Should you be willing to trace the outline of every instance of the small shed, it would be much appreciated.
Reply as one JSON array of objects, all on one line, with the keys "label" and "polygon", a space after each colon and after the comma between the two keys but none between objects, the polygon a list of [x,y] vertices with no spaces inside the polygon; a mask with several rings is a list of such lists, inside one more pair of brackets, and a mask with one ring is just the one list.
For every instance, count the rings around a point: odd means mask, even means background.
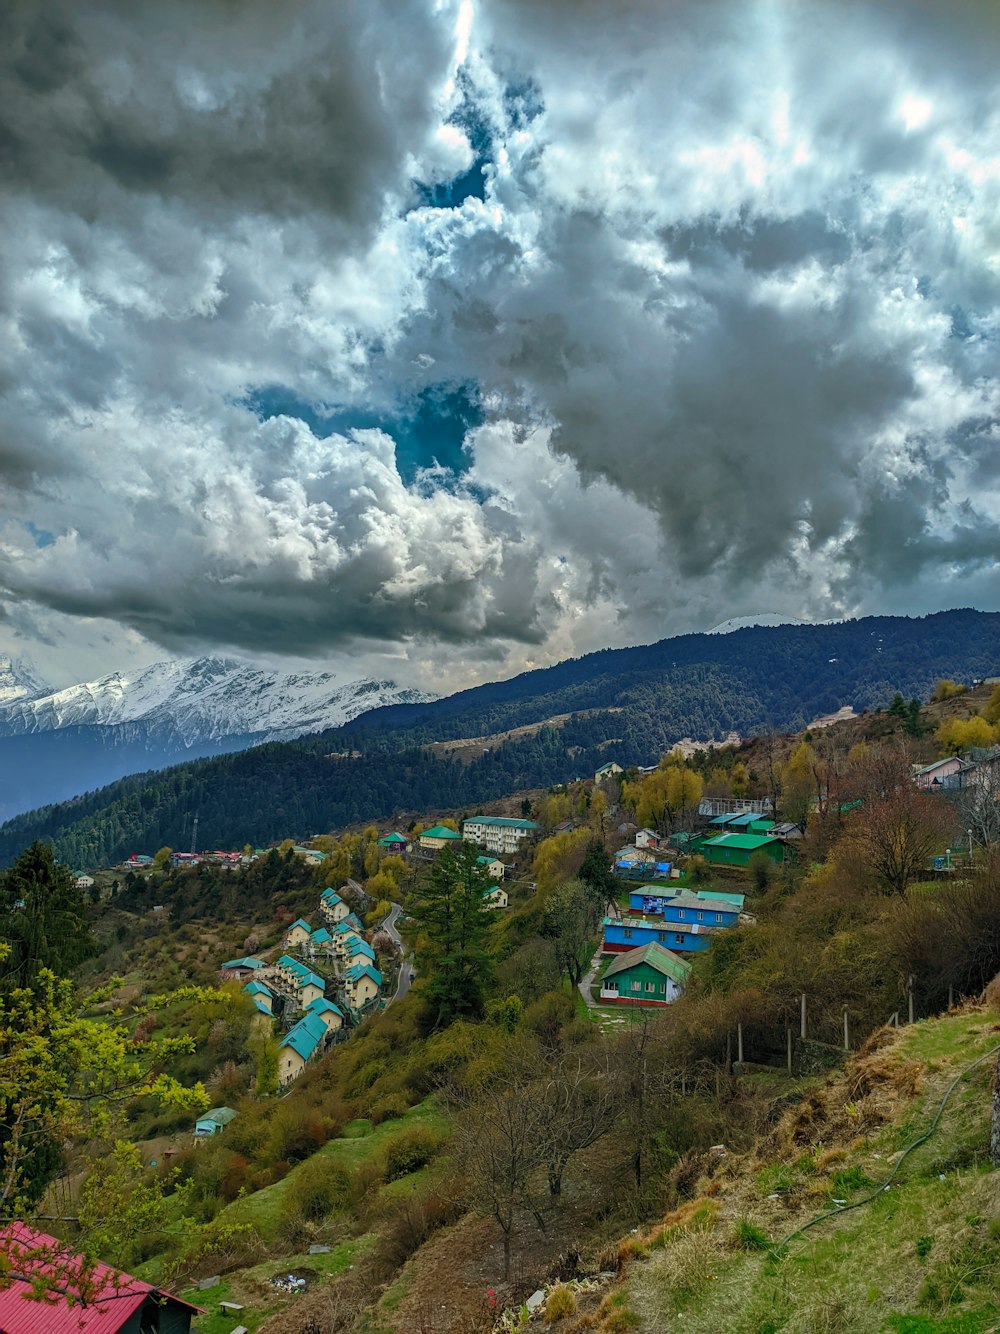
[{"label": "small shed", "polygon": [[657,1006],[669,1004],[680,996],[691,970],[691,965],[658,943],[650,943],[617,956],[603,976],[600,997],[602,1002]]},{"label": "small shed", "polygon": [[235,1110],[224,1106],[212,1109],[205,1113],[197,1120],[194,1133],[198,1137],[204,1138],[213,1136],[221,1132],[237,1115]]},{"label": "small shed", "polygon": [[792,853],[781,840],[769,834],[758,835],[731,833],[727,832],[706,841],[702,847],[702,854],[709,863],[744,866],[748,864],[751,857],[757,853],[762,853],[778,864]]}]

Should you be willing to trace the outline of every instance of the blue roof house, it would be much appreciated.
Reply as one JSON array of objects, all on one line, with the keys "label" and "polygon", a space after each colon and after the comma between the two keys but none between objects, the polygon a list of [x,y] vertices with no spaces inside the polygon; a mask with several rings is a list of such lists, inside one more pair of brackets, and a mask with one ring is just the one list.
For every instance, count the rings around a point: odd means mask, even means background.
[{"label": "blue roof house", "polygon": [[306,1013],[279,1042],[279,1062],[278,1079],[281,1084],[287,1084],[297,1078],[307,1063],[322,1051],[328,1030],[320,1015]]}]

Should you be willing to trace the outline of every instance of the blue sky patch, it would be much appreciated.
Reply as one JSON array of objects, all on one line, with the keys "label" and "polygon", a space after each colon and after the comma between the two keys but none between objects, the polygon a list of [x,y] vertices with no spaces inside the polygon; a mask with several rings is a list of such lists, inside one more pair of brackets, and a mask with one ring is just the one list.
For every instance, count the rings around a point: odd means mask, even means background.
[{"label": "blue sky patch", "polygon": [[359,429],[380,429],[395,440],[397,466],[404,482],[410,484],[420,469],[438,466],[457,478],[466,473],[468,461],[462,446],[466,432],[482,424],[484,416],[474,384],[433,384],[425,387],[394,411],[384,412],[311,403],[284,386],[272,385],[252,390],[242,403],[263,420],[282,415],[301,419],[318,438]]},{"label": "blue sky patch", "polygon": [[55,536],[51,531],[38,527],[30,520],[26,520],[23,525],[34,541],[36,548],[44,548],[53,545],[56,540]]}]

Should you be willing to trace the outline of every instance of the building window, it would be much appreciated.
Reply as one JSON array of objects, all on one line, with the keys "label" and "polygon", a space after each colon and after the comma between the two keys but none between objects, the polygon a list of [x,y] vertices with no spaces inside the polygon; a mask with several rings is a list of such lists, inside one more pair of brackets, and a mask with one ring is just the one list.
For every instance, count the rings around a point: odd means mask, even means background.
[{"label": "building window", "polygon": [[686,938],[684,933],[680,933],[675,935],[675,943],[679,944],[683,944]]},{"label": "building window", "polygon": [[631,983],[633,992],[637,992],[641,990],[642,984],[640,980],[636,980]]},{"label": "building window", "polygon": [[616,978],[605,982],[604,986],[606,990],[617,991],[618,987],[618,982]]},{"label": "building window", "polygon": [[631,939],[633,934],[633,933],[631,928],[624,928],[623,935],[625,939]]},{"label": "building window", "polygon": [[645,984],[645,991],[648,993],[652,993],[655,989],[654,983],[648,980]]},{"label": "building window", "polygon": [[721,924],[723,920],[723,914],[717,912],[716,917],[716,922]]},{"label": "building window", "polygon": [[667,933],[664,931],[657,931],[657,938],[659,942],[665,942],[667,938]]},{"label": "building window", "polygon": [[704,916],[703,912],[699,911],[697,914],[697,920],[702,921]]},{"label": "building window", "polygon": [[686,910],[679,910],[677,915],[682,919],[686,919]]}]

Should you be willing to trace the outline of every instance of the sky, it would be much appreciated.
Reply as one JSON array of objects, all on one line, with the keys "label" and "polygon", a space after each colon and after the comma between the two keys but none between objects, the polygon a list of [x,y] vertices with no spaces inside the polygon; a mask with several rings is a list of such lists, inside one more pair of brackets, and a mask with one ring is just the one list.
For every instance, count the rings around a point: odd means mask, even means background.
[{"label": "sky", "polygon": [[372,0],[9,0],[0,10],[0,651],[28,658],[56,686],[168,657],[214,652],[277,664],[312,663],[443,692],[603,647],[656,640],[757,611],[814,620],[873,612],[919,614],[955,605],[999,609],[1000,12],[993,1],[834,0]]}]

